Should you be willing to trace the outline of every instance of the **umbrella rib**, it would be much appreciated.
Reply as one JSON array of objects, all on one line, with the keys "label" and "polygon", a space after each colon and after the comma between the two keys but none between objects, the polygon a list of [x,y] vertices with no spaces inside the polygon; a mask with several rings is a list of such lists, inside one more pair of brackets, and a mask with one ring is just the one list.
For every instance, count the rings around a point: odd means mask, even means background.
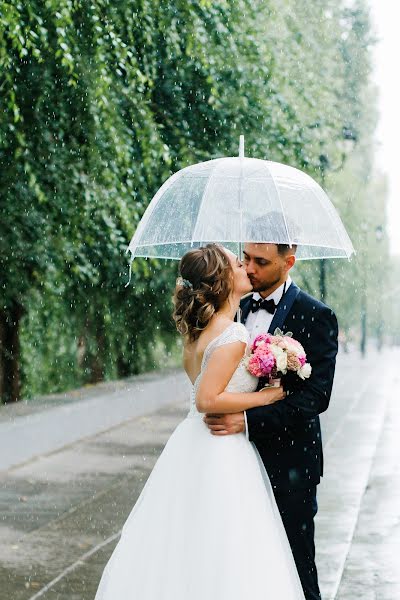
[{"label": "umbrella rib", "polygon": [[165,190],[169,189],[174,182],[178,177],[179,171],[178,171],[165,181],[163,185],[159,189],[145,210],[144,214],[140,220],[134,235],[130,242],[129,246],[126,250],[126,254],[129,250],[133,254],[131,247],[138,246],[137,241],[141,235],[150,219],[153,212],[157,205],[158,200]]},{"label": "umbrella rib", "polygon": [[290,248],[291,247],[292,247],[291,239],[290,237],[286,219],[282,202],[280,195],[280,193],[275,181],[271,173],[268,168],[268,171],[272,181],[277,193],[279,202],[281,207],[282,214],[284,222],[288,240]]},{"label": "umbrella rib", "polygon": [[218,165],[217,161],[210,172],[209,177],[203,192],[198,212],[197,213],[193,231],[191,243],[194,241],[193,238],[196,232],[198,223],[199,215],[201,211],[203,204],[203,200],[205,199],[209,186],[214,173]]},{"label": "umbrella rib", "polygon": [[[346,256],[349,252],[345,249],[349,246],[348,245],[347,241],[343,239],[342,233],[337,225],[337,219],[335,219],[337,213],[335,208],[329,199],[324,189],[323,191],[325,195],[324,200],[326,207],[326,211],[335,230],[339,241],[346,252]],[[313,189],[310,189],[311,193],[318,199],[318,197]],[[352,247],[352,244],[350,239],[350,243]],[[351,252],[350,255],[351,257]]]}]

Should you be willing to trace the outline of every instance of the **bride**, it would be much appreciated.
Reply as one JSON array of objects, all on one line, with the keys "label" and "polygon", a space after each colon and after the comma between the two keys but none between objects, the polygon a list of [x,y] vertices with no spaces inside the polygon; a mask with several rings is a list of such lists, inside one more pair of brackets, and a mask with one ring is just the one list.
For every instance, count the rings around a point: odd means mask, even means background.
[{"label": "bride", "polygon": [[282,388],[272,388],[256,392],[257,379],[247,371],[243,360],[248,346],[248,333],[244,325],[233,322],[241,297],[253,288],[238,257],[214,243],[185,253],[180,263],[180,274],[174,296],[174,317],[178,330],[184,337],[184,367],[192,385],[190,412],[177,428],[167,443],[123,528],[121,538],[104,570],[95,600],[304,600],[304,595],[266,471],[253,445],[241,434],[219,437],[211,435],[203,420],[203,413],[230,413],[280,401],[285,395]]}]

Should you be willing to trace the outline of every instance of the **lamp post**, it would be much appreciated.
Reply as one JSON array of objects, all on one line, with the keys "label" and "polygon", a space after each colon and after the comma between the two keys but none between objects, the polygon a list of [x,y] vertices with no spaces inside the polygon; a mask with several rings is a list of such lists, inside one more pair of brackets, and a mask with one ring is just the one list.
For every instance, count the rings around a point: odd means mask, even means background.
[{"label": "lamp post", "polygon": [[[380,301],[378,304],[378,314],[377,337],[377,348],[380,353],[383,343],[383,330],[382,309],[382,305]],[[382,225],[378,225],[375,229],[375,234],[376,240],[378,244],[383,240],[384,234],[384,229]]]},{"label": "lamp post", "polygon": [[360,325],[361,327],[360,350],[362,357],[365,357],[366,353],[367,337],[367,264],[367,254],[366,250],[368,241],[367,236],[368,226],[366,222],[362,222],[360,227],[363,233],[363,246],[361,254],[362,258],[362,280],[361,303],[360,311],[361,317],[361,321]]},{"label": "lamp post", "polygon": [[[327,171],[331,172],[337,172],[342,170],[347,157],[352,150],[357,140],[357,135],[351,126],[343,126],[342,131],[342,137],[341,142],[342,146],[341,159],[337,166],[332,165],[327,154],[320,154],[319,159],[319,167],[322,187],[325,189],[325,179]],[[319,287],[320,299],[324,301],[327,294],[327,287],[326,283],[327,275],[327,266],[326,259],[320,259],[319,264]]]},{"label": "lamp post", "polygon": [[[367,314],[367,253],[368,237],[367,235],[368,227],[366,223],[361,223],[361,229],[365,232],[364,239],[363,257],[362,276],[361,312],[361,328],[360,351],[363,358],[366,354],[367,348],[367,327],[368,323]],[[377,342],[378,350],[381,350],[382,346],[382,316],[381,307],[379,307],[379,312],[377,334]],[[383,238],[384,232],[382,224],[375,227],[375,237],[378,244]]]},{"label": "lamp post", "polygon": [[366,269],[363,265],[363,287],[361,299],[361,328],[360,351],[363,358],[366,354],[367,330],[367,302],[366,279]]}]

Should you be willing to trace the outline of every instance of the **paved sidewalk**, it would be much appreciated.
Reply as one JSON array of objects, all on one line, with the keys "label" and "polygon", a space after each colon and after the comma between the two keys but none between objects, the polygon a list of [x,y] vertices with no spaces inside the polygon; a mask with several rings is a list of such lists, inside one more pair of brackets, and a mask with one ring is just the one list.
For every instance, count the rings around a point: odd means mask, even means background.
[{"label": "paved sidewalk", "polygon": [[[393,363],[378,366],[382,385],[376,386],[375,365],[370,364],[371,372],[361,376],[366,367],[360,360],[357,371],[352,373],[352,380],[347,382],[346,390],[342,390],[341,405],[345,404],[346,408],[330,434],[325,436],[324,455],[326,474],[319,486],[318,493],[319,510],[316,522],[317,563],[319,570],[320,585],[324,600],[334,600],[337,596],[344,569],[353,540],[354,531],[357,524],[361,504],[368,485],[372,465],[385,422],[387,402],[391,399],[395,387],[400,388],[400,382]],[[354,595],[343,595],[342,600],[353,600],[365,597]],[[331,416],[328,412],[323,418],[323,425]]]},{"label": "paved sidewalk", "polygon": [[[63,439],[51,438],[46,451],[41,454],[39,446],[44,441],[32,439],[24,455],[24,461],[0,472],[0,598],[15,600],[93,600],[101,572],[118,539],[119,532],[167,439],[188,408],[188,387],[184,375],[178,372],[154,374],[124,382],[117,382],[114,389],[106,386],[79,392],[74,400],[59,398],[50,408],[45,401],[13,409],[21,416],[0,410],[0,453],[12,454],[4,445],[5,438],[15,451],[24,441],[33,423],[40,437],[47,437],[46,420],[51,419],[55,428],[65,425],[65,415],[69,418]],[[319,511],[317,519],[317,555],[323,600],[345,600],[366,599],[395,600],[399,599],[400,573],[396,563],[396,551],[399,547],[400,495],[399,449],[400,413],[396,402],[400,385],[396,369],[400,350],[392,354],[371,354],[364,362],[356,355],[340,355],[333,396],[329,410],[322,418],[326,473],[319,490]],[[91,435],[80,423],[82,415],[91,416]],[[377,387],[376,372],[384,385]],[[159,395],[160,386],[166,391],[164,396]],[[115,419],[107,430],[108,418]]]},{"label": "paved sidewalk", "polygon": [[361,505],[357,524],[336,600],[348,600],[358,598],[365,600],[400,600],[400,450],[400,374],[397,378],[397,385],[388,396],[388,406],[384,425],[381,432],[369,479]]},{"label": "paved sidewalk", "polygon": [[5,406],[0,408],[0,472],[47,453],[55,451],[65,446],[108,429],[135,417],[150,413],[161,407],[186,398],[189,388],[186,376],[179,370],[170,370],[160,373],[150,373],[119,381],[103,383],[97,386],[88,386],[63,394],[59,394]]}]

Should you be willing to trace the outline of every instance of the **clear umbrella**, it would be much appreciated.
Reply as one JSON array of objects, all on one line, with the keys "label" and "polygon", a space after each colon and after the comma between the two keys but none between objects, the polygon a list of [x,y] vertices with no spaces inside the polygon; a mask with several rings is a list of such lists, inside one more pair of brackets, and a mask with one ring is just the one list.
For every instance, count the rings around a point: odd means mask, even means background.
[{"label": "clear umbrella", "polygon": [[280,163],[244,157],[244,137],[240,136],[239,157],[229,157],[216,159],[189,166],[172,175],[161,187],[153,198],[143,216],[127,250],[131,252],[131,258],[144,257],[179,259],[188,249],[212,242],[221,242],[240,255],[243,242],[253,242],[297,245],[296,259],[349,258],[354,251],[352,244],[337,212],[327,195],[317,182],[300,170]]}]

